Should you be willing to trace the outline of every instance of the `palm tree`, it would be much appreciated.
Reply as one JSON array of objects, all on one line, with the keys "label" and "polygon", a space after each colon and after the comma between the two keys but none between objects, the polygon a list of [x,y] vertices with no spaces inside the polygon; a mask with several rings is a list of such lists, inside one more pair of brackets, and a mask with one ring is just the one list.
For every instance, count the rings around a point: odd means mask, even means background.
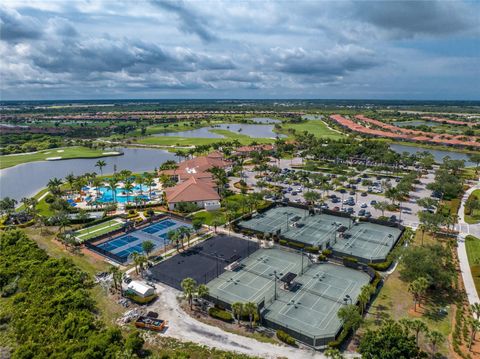
[{"label": "palm tree", "polygon": [[55,195],[59,195],[61,192],[60,187],[62,184],[63,183],[62,180],[55,177],[49,180],[47,184],[47,187],[52,194]]},{"label": "palm tree", "polygon": [[441,343],[445,340],[445,338],[442,333],[439,332],[434,330],[427,333],[427,337],[431,345],[432,349],[432,357],[436,357],[435,356],[437,352],[437,345]]},{"label": "palm tree", "polygon": [[428,332],[428,328],[426,324],[422,321],[418,319],[412,319],[404,318],[399,321],[400,323],[406,330],[408,332],[412,331],[415,335],[416,341],[417,347],[420,333],[423,332]]},{"label": "palm tree", "polygon": [[115,290],[118,291],[118,286],[122,280],[123,274],[119,269],[119,268],[115,266],[111,266],[109,269],[109,273],[112,274],[112,277],[114,285]]},{"label": "palm tree", "polygon": [[424,277],[420,277],[410,283],[408,287],[408,291],[413,295],[414,301],[414,311],[416,311],[417,303],[420,304],[422,296],[423,297],[424,296],[427,289],[429,285],[429,281],[425,278]]},{"label": "palm tree", "polygon": [[361,314],[363,316],[365,310],[368,303],[373,292],[373,287],[370,285],[364,285],[366,286],[362,287],[361,291],[358,297],[358,300],[360,304]]},{"label": "palm tree", "polygon": [[99,197],[99,187],[102,185],[103,181],[98,177],[94,177],[91,182],[93,187],[95,187],[95,189],[97,197]]},{"label": "palm tree", "polygon": [[116,202],[116,190],[118,185],[118,181],[116,176],[114,176],[112,177],[107,179],[107,188],[112,191],[112,197],[115,204]]},{"label": "palm tree", "polygon": [[136,274],[138,274],[138,270],[139,260],[140,254],[136,252],[133,252],[131,255],[133,261],[135,266],[135,270]]},{"label": "palm tree", "polygon": [[65,178],[66,181],[69,185],[71,191],[73,192],[73,189],[76,177],[75,177],[73,173],[69,173]]},{"label": "palm tree", "polygon": [[149,255],[153,250],[155,246],[153,242],[149,240],[142,242],[142,249],[148,258]]},{"label": "palm tree", "polygon": [[214,232],[217,233],[217,227],[222,225],[223,223],[222,219],[219,217],[214,217],[212,220],[211,224],[214,228]]},{"label": "palm tree", "polygon": [[344,357],[341,353],[339,349],[333,348],[327,348],[324,353],[327,358],[334,359],[344,359]]},{"label": "palm tree", "polygon": [[253,302],[248,302],[244,305],[244,309],[245,313],[249,315],[249,320],[250,328],[253,329],[253,322],[255,315],[257,312],[257,305]]},{"label": "palm tree", "polygon": [[341,307],[337,313],[338,318],[340,319],[345,327],[354,331],[359,327],[362,321],[362,317],[360,314],[356,305],[351,304]]},{"label": "palm tree", "polygon": [[480,317],[480,303],[475,303],[471,305],[471,309],[472,311],[475,315],[478,320]]},{"label": "palm tree", "polygon": [[202,298],[204,298],[209,295],[209,288],[205,284],[201,284],[197,287],[196,291],[197,293],[197,297]]},{"label": "palm tree", "polygon": [[98,160],[95,165],[95,167],[98,167],[102,175],[103,175],[103,169],[106,165],[106,162],[102,160]]},{"label": "palm tree", "polygon": [[469,343],[469,349],[470,351],[473,344],[473,341],[475,341],[476,334],[480,329],[480,319],[470,318],[469,323],[470,323],[470,327],[471,335]]},{"label": "palm tree", "polygon": [[197,284],[195,280],[189,277],[182,280],[181,285],[184,294],[190,305],[190,309],[192,309],[193,303],[193,295],[195,291]]},{"label": "palm tree", "polygon": [[153,176],[149,173],[147,173],[143,176],[145,177],[144,182],[145,185],[149,187],[149,197],[151,200],[152,194],[152,188],[155,184],[155,182]]},{"label": "palm tree", "polygon": [[244,310],[244,306],[243,303],[239,302],[234,302],[232,305],[232,310],[234,315],[237,319],[237,324],[240,325],[240,320]]},{"label": "palm tree", "polygon": [[126,179],[124,183],[124,190],[126,191],[127,197],[127,204],[129,201],[129,195],[132,191],[134,187],[131,179]]},{"label": "palm tree", "polygon": [[177,252],[179,247],[178,248],[179,235],[178,231],[174,230],[171,230],[167,232],[167,237],[170,243],[175,242],[176,244],[176,246]]},{"label": "palm tree", "polygon": [[140,175],[135,177],[135,181],[140,188],[140,195],[143,195],[143,186],[145,182],[145,177],[144,179],[143,175]]}]

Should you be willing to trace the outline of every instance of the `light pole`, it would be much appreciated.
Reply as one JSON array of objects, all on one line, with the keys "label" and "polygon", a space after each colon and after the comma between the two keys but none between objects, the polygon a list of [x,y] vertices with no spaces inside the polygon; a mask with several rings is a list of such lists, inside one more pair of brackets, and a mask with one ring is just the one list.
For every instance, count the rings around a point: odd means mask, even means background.
[{"label": "light pole", "polygon": [[277,300],[277,287],[276,282],[278,278],[277,276],[277,272],[275,269],[272,275],[272,273],[269,275],[272,276],[273,274],[274,282],[274,300]]},{"label": "light pole", "polygon": [[303,259],[304,255],[304,250],[302,247],[301,252],[301,273],[303,276],[304,261]]}]

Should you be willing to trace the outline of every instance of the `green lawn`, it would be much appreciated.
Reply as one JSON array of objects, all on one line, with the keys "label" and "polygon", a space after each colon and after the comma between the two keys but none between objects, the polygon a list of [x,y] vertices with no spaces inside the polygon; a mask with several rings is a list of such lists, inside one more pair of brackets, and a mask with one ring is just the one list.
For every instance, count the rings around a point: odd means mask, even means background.
[{"label": "green lawn", "polygon": [[477,290],[480,294],[480,239],[470,235],[466,237],[466,249],[469,263],[471,271],[475,284]]},{"label": "green lawn", "polygon": [[113,154],[107,154],[114,151],[92,149],[85,147],[75,146],[73,147],[56,148],[41,151],[29,154],[24,154],[6,155],[0,156],[0,169],[2,169],[29,162],[46,160],[50,158],[72,159],[77,158],[97,158],[111,156]]},{"label": "green lawn", "polygon": [[[286,123],[281,125],[283,129],[294,129],[298,132],[306,131],[313,134],[317,137],[322,137],[326,138],[337,139],[344,138],[345,135],[332,130],[328,128],[324,122],[320,120],[310,120],[303,123],[296,124],[292,124]],[[287,131],[281,131],[286,132]]]},{"label": "green lawn", "polygon": [[75,232],[74,235],[82,242],[95,237],[108,233],[121,228],[123,224],[119,221],[114,219],[100,224],[85,228]]},{"label": "green lawn", "polygon": [[[465,215],[465,222],[469,224],[475,224],[480,222],[480,210],[475,210],[469,215]],[[474,196],[478,199],[480,200],[480,190],[474,190],[470,196],[470,197]]]},{"label": "green lawn", "polygon": [[[381,318],[388,317],[397,320],[407,317],[412,319],[417,318],[423,320],[430,330],[436,330],[442,333],[445,337],[449,337],[452,331],[452,326],[453,314],[452,310],[448,310],[448,314],[444,316],[439,316],[435,314],[438,308],[440,302],[433,296],[422,302],[422,306],[417,308],[417,312],[413,311],[414,303],[412,295],[408,290],[408,283],[402,280],[399,273],[399,267],[394,272],[387,277],[378,295],[371,305],[364,324],[360,330],[361,334],[368,328],[372,329],[377,328],[381,322]],[[439,351],[443,354],[448,354],[450,342],[446,341],[439,346]],[[420,246],[421,240],[421,231],[417,231],[412,245]],[[439,243],[429,234],[425,234],[424,239],[425,244]],[[420,345],[422,349],[426,349],[426,344],[423,337],[420,339]]]},{"label": "green lawn", "polygon": [[237,140],[242,144],[249,144],[254,141],[261,143],[271,143],[275,140],[266,138],[253,138],[246,135],[235,133],[227,130],[213,129],[210,132],[222,135],[226,138],[192,138],[171,136],[155,137],[154,136],[143,138],[138,140],[137,143],[149,145],[178,146],[193,146],[210,144],[218,142]]},{"label": "green lawn", "polygon": [[194,214],[192,219],[194,220],[199,219],[204,223],[207,225],[212,225],[214,217],[215,218],[219,218],[222,224],[226,223],[226,218],[221,210],[217,210],[213,211],[201,211]]}]

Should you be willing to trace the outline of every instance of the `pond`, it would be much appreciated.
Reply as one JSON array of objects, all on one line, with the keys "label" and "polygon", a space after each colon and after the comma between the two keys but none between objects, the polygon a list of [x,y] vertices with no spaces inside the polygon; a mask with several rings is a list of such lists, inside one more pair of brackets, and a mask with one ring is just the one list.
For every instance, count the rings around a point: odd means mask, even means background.
[{"label": "pond", "polygon": [[407,152],[411,154],[425,151],[433,154],[436,162],[441,163],[444,157],[448,156],[452,159],[460,160],[464,160],[467,167],[470,167],[475,165],[473,162],[469,161],[467,154],[458,152],[444,150],[440,150],[430,149],[414,146],[410,146],[398,144],[391,144],[390,147],[393,151],[400,153]]},{"label": "pond", "polygon": [[416,127],[425,125],[426,126],[431,127],[435,127],[440,125],[442,124],[428,121],[423,121],[419,120],[417,121],[409,121],[393,122],[394,125],[400,127],[404,127],[411,126]]},{"label": "pond", "polygon": [[274,125],[236,124],[221,124],[213,126],[200,128],[192,130],[176,132],[168,132],[155,134],[152,136],[161,137],[165,136],[172,137],[201,138],[224,138],[226,137],[209,131],[213,129],[217,129],[228,130],[232,132],[242,134],[254,138],[265,138],[284,137],[286,136],[277,134],[273,131]]},{"label": "pond", "polygon": [[[0,170],[0,198],[8,196],[17,200],[17,201],[24,197],[32,196],[45,187],[49,180],[54,177],[63,178],[70,173],[77,175],[83,174],[87,172],[95,172],[100,173],[98,168],[93,165],[100,159],[71,159],[71,160],[31,162]],[[103,170],[103,174],[114,173],[114,165],[118,172],[125,169],[137,172],[152,171],[155,167],[159,167],[164,161],[176,159],[174,154],[163,150],[153,149],[121,148],[120,150],[124,152],[123,156],[106,157],[101,159],[108,164]]]}]

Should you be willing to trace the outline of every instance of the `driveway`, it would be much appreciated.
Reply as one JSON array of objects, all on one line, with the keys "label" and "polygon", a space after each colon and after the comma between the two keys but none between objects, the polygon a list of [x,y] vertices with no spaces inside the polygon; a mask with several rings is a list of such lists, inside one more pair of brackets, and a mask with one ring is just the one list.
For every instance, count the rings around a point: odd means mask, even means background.
[{"label": "driveway", "polygon": [[182,294],[174,289],[160,284],[156,284],[157,290],[159,297],[153,304],[147,307],[147,310],[158,312],[160,318],[168,321],[168,327],[165,333],[160,335],[164,335],[178,339],[182,341],[191,341],[217,349],[241,353],[262,358],[276,358],[283,357],[288,358],[323,359],[327,357],[321,353],[311,350],[297,349],[290,347],[259,342],[253,339],[224,331],[217,327],[212,326],[196,320],[183,311],[178,304],[177,297]]}]

